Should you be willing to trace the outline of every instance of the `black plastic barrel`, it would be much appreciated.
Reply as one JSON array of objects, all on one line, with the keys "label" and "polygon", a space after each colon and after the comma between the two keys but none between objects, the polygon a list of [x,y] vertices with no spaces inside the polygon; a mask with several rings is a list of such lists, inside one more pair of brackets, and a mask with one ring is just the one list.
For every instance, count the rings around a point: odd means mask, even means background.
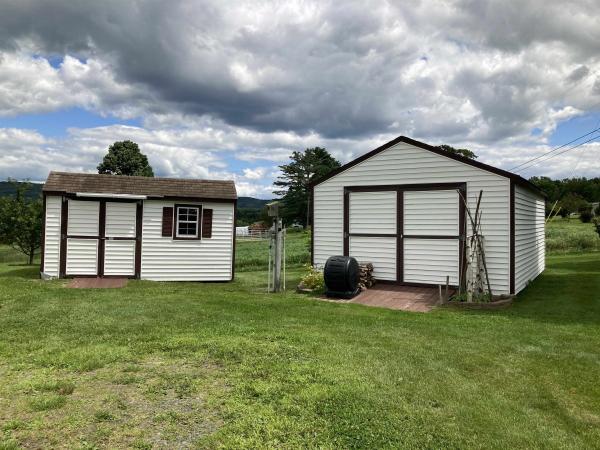
[{"label": "black plastic barrel", "polygon": [[330,297],[341,298],[353,298],[359,291],[358,283],[359,281],[359,265],[355,258],[347,256],[331,256],[326,262],[324,269],[324,281],[327,289],[325,294]]}]

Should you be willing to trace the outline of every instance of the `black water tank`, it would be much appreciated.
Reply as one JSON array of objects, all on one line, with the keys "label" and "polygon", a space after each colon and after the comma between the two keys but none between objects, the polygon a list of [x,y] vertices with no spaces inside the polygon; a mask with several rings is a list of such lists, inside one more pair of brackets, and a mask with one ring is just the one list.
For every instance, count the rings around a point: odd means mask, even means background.
[{"label": "black water tank", "polygon": [[359,278],[359,265],[355,258],[347,256],[333,256],[328,258],[324,268],[324,281],[327,289],[325,294],[329,297],[344,298],[353,298],[360,290],[358,286]]}]

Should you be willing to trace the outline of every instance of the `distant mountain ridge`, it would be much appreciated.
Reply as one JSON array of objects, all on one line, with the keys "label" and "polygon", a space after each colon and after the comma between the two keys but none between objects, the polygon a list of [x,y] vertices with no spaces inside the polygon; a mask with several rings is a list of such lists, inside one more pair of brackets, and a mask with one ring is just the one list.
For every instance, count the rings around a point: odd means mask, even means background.
[{"label": "distant mountain ridge", "polygon": [[[266,200],[249,197],[242,197],[244,196],[238,198],[238,208],[243,209],[260,211],[270,200]],[[0,181],[0,197],[4,196],[13,195],[15,191],[13,184],[7,181]],[[32,198],[40,197],[43,187],[43,183],[32,183],[32,188],[27,192],[27,197]]]}]

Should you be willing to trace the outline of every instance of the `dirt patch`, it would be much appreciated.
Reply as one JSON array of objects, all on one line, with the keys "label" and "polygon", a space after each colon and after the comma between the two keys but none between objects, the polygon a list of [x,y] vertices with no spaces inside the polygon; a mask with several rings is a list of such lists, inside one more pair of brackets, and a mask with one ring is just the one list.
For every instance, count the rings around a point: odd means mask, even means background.
[{"label": "dirt patch", "polygon": [[67,283],[66,287],[71,288],[121,288],[127,286],[128,278],[74,278],[68,283]]},{"label": "dirt patch", "polygon": [[[200,439],[214,432],[221,424],[216,410],[207,405],[207,394],[215,390],[223,390],[219,367],[203,362],[191,363],[187,361],[158,358],[137,363],[113,365],[85,373],[51,370],[14,372],[9,375],[16,387],[9,396],[3,391],[0,400],[0,429],[4,434],[5,441],[12,441],[24,448],[191,448]],[[29,405],[43,404],[47,396],[61,398],[54,408],[33,408]],[[49,393],[48,386],[64,386],[66,382],[74,388],[66,391],[59,387]]]}]

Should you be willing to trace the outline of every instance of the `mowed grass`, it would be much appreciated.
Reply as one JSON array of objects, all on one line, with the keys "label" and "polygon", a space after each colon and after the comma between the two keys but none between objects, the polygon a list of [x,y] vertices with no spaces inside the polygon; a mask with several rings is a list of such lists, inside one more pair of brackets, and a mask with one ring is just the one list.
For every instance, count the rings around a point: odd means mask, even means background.
[{"label": "mowed grass", "polygon": [[[265,294],[265,272],[238,272],[236,282],[224,284],[130,282],[124,290],[67,290],[63,281],[43,282],[37,279],[37,268],[0,265],[0,448],[186,448],[594,448],[600,440],[600,253],[549,256],[546,272],[528,287],[508,311],[474,312],[437,309],[427,315],[319,301],[291,292],[278,295]],[[290,280],[299,278],[298,269],[290,273]]]},{"label": "mowed grass", "polygon": [[549,253],[582,252],[600,251],[600,238],[592,223],[582,223],[578,218],[564,219],[560,217],[556,217],[546,224],[546,248]]},{"label": "mowed grass", "polygon": [[[251,270],[267,270],[268,266],[269,250],[269,239],[257,240],[236,239],[236,270],[240,270],[244,271]],[[310,231],[294,232],[289,230],[286,235],[285,246],[285,259],[288,267],[292,267],[307,264],[310,260]]]}]

